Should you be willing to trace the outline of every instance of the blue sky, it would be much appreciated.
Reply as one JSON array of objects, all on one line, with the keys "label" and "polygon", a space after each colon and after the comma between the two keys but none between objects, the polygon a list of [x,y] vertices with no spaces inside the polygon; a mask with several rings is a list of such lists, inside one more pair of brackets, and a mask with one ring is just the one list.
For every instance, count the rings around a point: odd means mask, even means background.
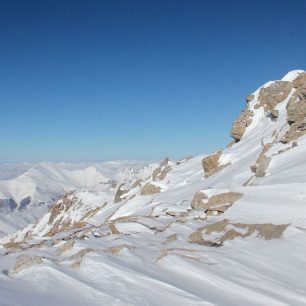
[{"label": "blue sky", "polygon": [[0,0],[0,137],[1,143],[0,162],[15,161],[65,160],[146,159],[157,159],[167,156],[176,158],[209,152],[222,147],[230,141],[229,132],[232,122],[244,106],[246,96],[267,80],[280,78],[289,70],[306,68],[306,1],[223,1],[195,1],[121,0],[77,1],[29,1]]}]

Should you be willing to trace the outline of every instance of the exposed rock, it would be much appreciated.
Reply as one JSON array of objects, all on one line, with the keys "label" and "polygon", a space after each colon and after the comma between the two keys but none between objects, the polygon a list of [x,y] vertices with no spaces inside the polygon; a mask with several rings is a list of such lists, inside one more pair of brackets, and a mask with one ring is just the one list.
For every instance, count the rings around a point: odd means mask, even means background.
[{"label": "exposed rock", "polygon": [[292,82],[294,88],[303,87],[305,88],[306,86],[306,72],[301,72],[303,73],[300,73],[298,77],[294,80]]},{"label": "exposed rock", "polygon": [[169,242],[176,241],[177,239],[177,234],[171,234],[173,235],[168,235],[170,236],[166,237],[168,243]]},{"label": "exposed rock", "polygon": [[203,201],[203,200],[207,200],[208,199],[207,195],[200,191],[199,191],[197,192],[196,192],[193,198],[191,203],[191,207],[194,209],[203,209],[204,205],[205,205]]},{"label": "exposed rock", "polygon": [[260,89],[258,97],[259,105],[265,109],[266,111],[271,112],[278,104],[286,99],[291,91],[292,87],[292,83],[291,82],[283,81],[277,81],[272,83],[268,86],[267,87],[263,87]]},{"label": "exposed rock", "polygon": [[229,164],[219,165],[219,159],[222,153],[222,151],[219,151],[215,153],[204,158],[203,157],[202,164],[204,170],[205,176],[206,177],[208,177],[219,171],[228,165]]},{"label": "exposed rock", "polygon": [[72,265],[73,268],[79,268],[82,261],[82,258],[88,253],[93,251],[93,249],[91,248],[87,248],[83,249],[78,252],[70,257],[70,260],[74,260],[74,263]]},{"label": "exposed rock", "polygon": [[149,183],[148,183],[144,185],[141,190],[141,195],[149,195],[153,194],[158,193],[161,191],[161,188],[153,184]]},{"label": "exposed rock", "polygon": [[[208,246],[212,246],[217,247],[222,246],[225,241],[232,240],[238,237],[248,237],[256,233],[258,237],[268,240],[281,238],[283,233],[287,228],[289,224],[274,225],[269,223],[265,224],[254,224],[232,223],[229,220],[225,219],[211,224],[206,225],[193,232],[189,237],[190,242]],[[214,239],[204,239],[203,235],[209,235],[214,233]]]},{"label": "exposed rock", "polygon": [[280,142],[285,144],[290,142],[296,140],[302,136],[306,134],[306,120],[302,121],[304,122],[298,123],[293,123],[290,127],[289,129],[280,141]]},{"label": "exposed rock", "polygon": [[248,105],[250,101],[251,102],[253,100],[255,96],[252,94],[248,96],[247,95],[246,100],[246,101]]},{"label": "exposed rock", "polygon": [[294,123],[302,122],[306,117],[306,89],[299,88],[294,92],[287,105],[287,120],[290,125]]},{"label": "exposed rock", "polygon": [[166,158],[161,162],[159,167],[155,169],[154,170],[152,174],[152,180],[155,181],[160,180],[160,181],[164,179],[169,171],[171,170],[171,166],[169,164],[170,159]]},{"label": "exposed rock", "polygon": [[272,121],[276,121],[279,116],[279,111],[274,109],[273,109],[268,113],[268,115]]},{"label": "exposed rock", "polygon": [[14,250],[21,249],[24,244],[23,242],[7,242],[9,243],[4,243],[2,246],[6,249]]},{"label": "exposed rock", "polygon": [[122,184],[118,187],[115,197],[114,202],[117,203],[123,200],[124,198],[125,197],[121,197],[125,194],[129,192],[129,189],[123,189],[124,184]]},{"label": "exposed rock", "polygon": [[96,208],[91,209],[87,211],[87,213],[80,219],[83,220],[91,218],[97,214],[97,213],[100,209],[100,207],[96,207]]},{"label": "exposed rock", "polygon": [[234,192],[226,192],[228,193],[223,193],[215,195],[214,195],[208,199],[208,201],[204,204],[203,208],[207,211],[215,211],[223,213],[224,211],[230,207],[244,195],[242,193]]},{"label": "exposed rock", "polygon": [[110,253],[115,254],[119,253],[122,249],[126,249],[131,250],[137,248],[134,246],[126,244],[122,244],[122,245],[115,246],[107,248],[105,251]]},{"label": "exposed rock", "polygon": [[272,144],[266,144],[263,146],[263,150],[261,152],[254,165],[251,166],[251,170],[255,173],[256,177],[261,177],[265,176],[267,168],[268,168],[271,161],[271,157],[267,157],[266,154],[267,151],[271,148]]},{"label": "exposed rock", "polygon": [[34,265],[43,263],[42,257],[38,256],[32,256],[21,254],[23,255],[18,256],[14,267],[12,272],[15,274],[29,267]]},{"label": "exposed rock", "polygon": [[56,255],[59,256],[60,256],[67,251],[73,248],[75,241],[76,240],[70,239],[61,246],[60,246],[56,252]]},{"label": "exposed rock", "polygon": [[247,127],[251,124],[254,113],[250,110],[248,109],[244,109],[246,110],[243,110],[238,118],[234,121],[231,131],[231,137],[233,137],[236,142],[240,141]]}]

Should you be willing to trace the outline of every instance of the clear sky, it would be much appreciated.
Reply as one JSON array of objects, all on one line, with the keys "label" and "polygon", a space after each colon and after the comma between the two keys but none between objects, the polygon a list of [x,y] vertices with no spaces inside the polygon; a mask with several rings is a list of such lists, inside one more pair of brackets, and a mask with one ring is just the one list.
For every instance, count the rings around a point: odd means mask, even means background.
[{"label": "clear sky", "polygon": [[0,0],[0,162],[11,161],[67,160],[144,159],[157,159],[167,156],[176,158],[209,152],[222,147],[230,141],[229,132],[232,122],[244,106],[246,96],[266,81],[281,78],[287,71],[295,69],[306,69],[306,0],[277,1],[171,0],[99,0],[79,1],[57,0],[31,1]]}]

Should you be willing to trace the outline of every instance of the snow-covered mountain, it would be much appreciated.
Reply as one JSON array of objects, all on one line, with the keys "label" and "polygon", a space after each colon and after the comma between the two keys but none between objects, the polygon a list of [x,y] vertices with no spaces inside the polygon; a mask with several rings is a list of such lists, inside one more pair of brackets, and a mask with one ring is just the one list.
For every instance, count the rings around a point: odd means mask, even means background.
[{"label": "snow-covered mountain", "polygon": [[123,183],[127,184],[132,184],[135,180],[148,177],[156,166],[156,163],[137,161],[110,161],[101,163],[48,163],[30,164],[26,163],[20,164],[0,164],[0,233],[9,232],[26,225],[46,213],[50,205],[68,192],[83,189],[104,191],[115,193],[117,186]]},{"label": "snow-covered mountain", "polygon": [[262,305],[306,305],[306,283],[304,274],[306,263],[306,71],[291,71],[281,80],[266,83],[248,97],[246,107],[234,123],[231,134],[234,139],[224,150],[192,158],[186,158],[177,162],[166,159],[150,174],[119,185],[115,192],[84,187],[80,190],[72,191],[54,203],[50,209],[42,218],[18,231],[4,236],[0,240],[2,253],[0,281],[1,305],[34,305],[38,300],[45,305]]}]

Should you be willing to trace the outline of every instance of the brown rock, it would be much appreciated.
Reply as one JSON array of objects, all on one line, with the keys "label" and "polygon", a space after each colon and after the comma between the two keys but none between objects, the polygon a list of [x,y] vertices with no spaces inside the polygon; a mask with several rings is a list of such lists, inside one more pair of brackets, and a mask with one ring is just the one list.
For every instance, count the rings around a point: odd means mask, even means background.
[{"label": "brown rock", "polygon": [[142,187],[141,191],[141,195],[149,195],[159,193],[161,190],[161,188],[153,184],[149,183],[148,183]]},{"label": "brown rock", "polygon": [[306,72],[301,72],[303,73],[300,73],[298,77],[294,80],[292,82],[294,88],[303,87],[305,87],[306,85]]},{"label": "brown rock", "polygon": [[250,110],[248,109],[244,109],[246,110],[243,110],[239,117],[234,121],[231,131],[231,137],[233,137],[234,138],[236,142],[240,141],[247,127],[251,124],[254,113]]},{"label": "brown rock", "polygon": [[271,83],[269,86],[261,88],[259,94],[258,99],[260,106],[264,107],[265,110],[269,112],[275,108],[275,106],[286,99],[291,91],[292,87],[292,83],[291,82],[283,81],[278,81]]},{"label": "brown rock", "polygon": [[267,151],[271,148],[272,144],[266,144],[263,146],[263,150],[261,152],[254,165],[251,166],[251,170],[255,173],[256,177],[261,177],[265,176],[267,168],[268,168],[271,161],[271,157],[267,157],[266,154]]},{"label": "brown rock", "polygon": [[32,256],[21,254],[23,255],[18,256],[14,267],[12,272],[15,274],[33,265],[39,264],[43,263],[42,257],[38,256]]},{"label": "brown rock", "polygon": [[203,201],[203,200],[207,200],[208,199],[207,195],[200,191],[199,191],[197,192],[196,192],[193,198],[191,203],[191,207],[194,209],[203,209],[204,205],[205,205]]},{"label": "brown rock", "polygon": [[230,207],[244,195],[242,193],[234,192],[225,192],[227,193],[223,193],[215,195],[208,199],[207,203],[204,204],[204,209],[208,210],[209,211],[217,211],[222,213],[227,209]]},{"label": "brown rock", "polygon": [[73,248],[75,241],[72,239],[70,239],[61,246],[60,246],[56,252],[56,255],[59,256],[60,256],[67,251]]}]

